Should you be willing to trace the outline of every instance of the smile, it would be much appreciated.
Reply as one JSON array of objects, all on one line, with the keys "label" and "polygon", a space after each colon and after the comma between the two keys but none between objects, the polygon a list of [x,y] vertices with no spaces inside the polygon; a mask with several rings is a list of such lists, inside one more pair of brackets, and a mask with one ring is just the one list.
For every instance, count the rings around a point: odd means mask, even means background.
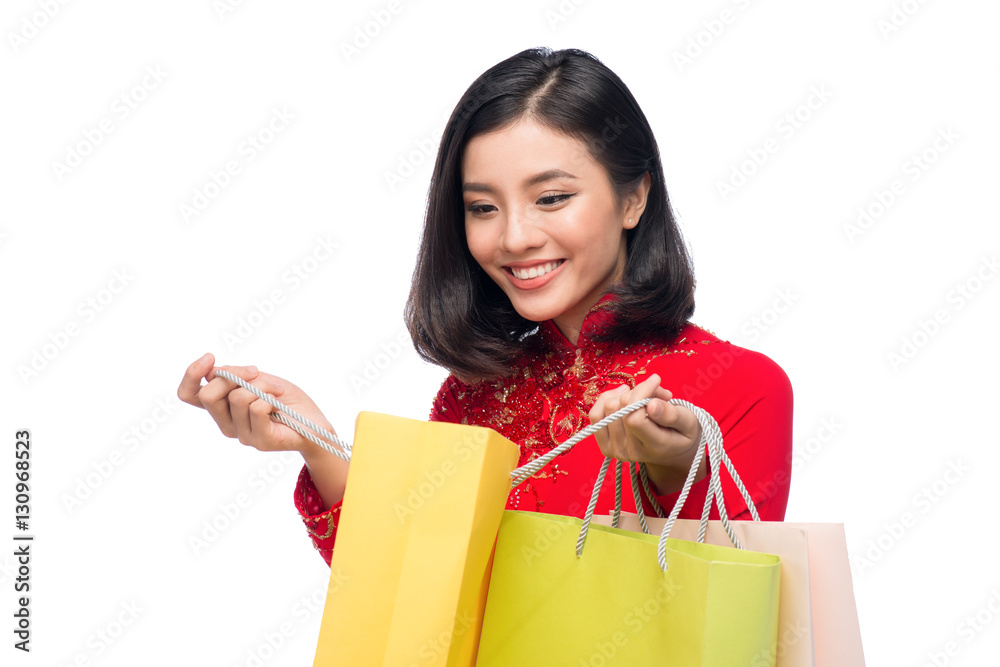
[{"label": "smile", "polygon": [[506,267],[512,274],[516,278],[520,280],[527,280],[543,276],[553,271],[562,264],[565,260],[556,260],[528,268],[514,267]]}]

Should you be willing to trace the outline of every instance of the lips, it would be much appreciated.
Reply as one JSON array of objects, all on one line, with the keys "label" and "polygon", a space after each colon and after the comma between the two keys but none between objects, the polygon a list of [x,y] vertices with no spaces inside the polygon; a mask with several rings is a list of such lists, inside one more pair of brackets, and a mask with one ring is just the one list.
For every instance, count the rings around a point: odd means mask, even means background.
[{"label": "lips", "polygon": [[525,261],[505,265],[503,268],[509,279],[515,286],[521,289],[534,289],[545,285],[558,274],[565,261],[564,259],[536,262]]},{"label": "lips", "polygon": [[562,264],[563,260],[557,260],[534,266],[528,268],[508,267],[513,275],[520,280],[527,280],[542,276],[554,270]]}]

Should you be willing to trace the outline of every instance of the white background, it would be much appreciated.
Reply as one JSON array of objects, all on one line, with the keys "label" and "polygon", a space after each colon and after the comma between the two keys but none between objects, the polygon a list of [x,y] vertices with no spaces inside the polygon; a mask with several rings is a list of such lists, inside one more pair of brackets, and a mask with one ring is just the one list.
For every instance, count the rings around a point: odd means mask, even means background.
[{"label": "white background", "polygon": [[[13,650],[13,546],[0,548],[0,662],[35,665],[256,665],[311,665],[321,615],[302,601],[322,598],[329,570],[312,548],[291,502],[298,461],[258,452],[222,437],[206,413],[176,401],[175,389],[187,365],[208,350],[222,363],[254,364],[304,387],[348,439],[360,409],[424,419],[444,373],[397,347],[432,159],[445,117],[477,74],[521,49],[541,45],[589,49],[622,77],[648,115],[661,149],[669,193],[694,256],[698,281],[696,323],[739,345],[762,351],[786,369],[795,390],[796,467],[786,519],[845,523],[869,665],[987,665],[1000,647],[1000,589],[993,524],[998,310],[996,180],[1000,7],[990,2],[797,2],[789,0],[699,3],[605,2],[402,2],[393,15],[387,2],[51,2],[4,2],[0,56],[0,275],[3,312],[0,505],[5,543],[13,545],[13,441],[16,428],[32,431],[32,654]],[[245,142],[267,127],[277,108],[295,116],[250,161]],[[225,341],[247,317],[261,325],[237,345]],[[209,185],[230,159],[241,168],[224,188]],[[283,299],[267,318],[251,315],[277,289]],[[209,187],[205,209],[186,220],[181,211]],[[331,258],[313,261],[319,237],[338,246]],[[859,206],[877,213],[855,233]],[[314,269],[302,283],[289,279],[295,267]],[[771,146],[761,167],[746,160]],[[719,183],[740,184],[724,197]]]}]

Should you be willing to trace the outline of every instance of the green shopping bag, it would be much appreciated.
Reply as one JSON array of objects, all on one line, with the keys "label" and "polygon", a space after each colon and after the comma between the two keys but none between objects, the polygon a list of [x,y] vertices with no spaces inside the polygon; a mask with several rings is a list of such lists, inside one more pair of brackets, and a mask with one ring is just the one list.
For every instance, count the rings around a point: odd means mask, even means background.
[{"label": "green shopping bag", "polygon": [[[478,667],[540,666],[597,667],[605,665],[694,667],[773,666],[778,627],[779,557],[747,550],[672,539],[668,535],[699,467],[705,446],[694,460],[688,480],[662,535],[658,536],[589,524],[610,459],[603,466],[585,519],[518,511],[505,511],[499,530],[477,662]],[[713,471],[726,464],[715,420],[691,404],[702,423]],[[707,497],[722,503],[721,488],[714,482]],[[632,469],[633,492],[639,497],[637,473]],[[622,466],[616,466],[619,490]]]}]

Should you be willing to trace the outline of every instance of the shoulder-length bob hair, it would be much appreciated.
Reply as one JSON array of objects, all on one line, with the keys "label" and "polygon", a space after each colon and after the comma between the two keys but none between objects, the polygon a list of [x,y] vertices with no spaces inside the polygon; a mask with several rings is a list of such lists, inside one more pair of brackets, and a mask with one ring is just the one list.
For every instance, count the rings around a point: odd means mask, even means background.
[{"label": "shoulder-length bob hair", "polygon": [[446,368],[465,382],[508,375],[512,359],[537,323],[521,317],[501,290],[471,256],[467,243],[461,177],[463,151],[471,138],[506,127],[525,117],[585,142],[594,158],[603,165],[619,199],[636,188],[647,172],[651,180],[646,206],[635,228],[627,231],[627,259],[623,281],[613,287],[614,322],[600,338],[625,342],[674,336],[694,313],[694,280],[692,263],[669,205],[658,148],[647,120],[628,88],[610,69],[586,51],[527,49],[493,66],[471,84],[452,113],[443,134],[430,185],[422,239],[405,312],[407,326],[419,356]]}]

